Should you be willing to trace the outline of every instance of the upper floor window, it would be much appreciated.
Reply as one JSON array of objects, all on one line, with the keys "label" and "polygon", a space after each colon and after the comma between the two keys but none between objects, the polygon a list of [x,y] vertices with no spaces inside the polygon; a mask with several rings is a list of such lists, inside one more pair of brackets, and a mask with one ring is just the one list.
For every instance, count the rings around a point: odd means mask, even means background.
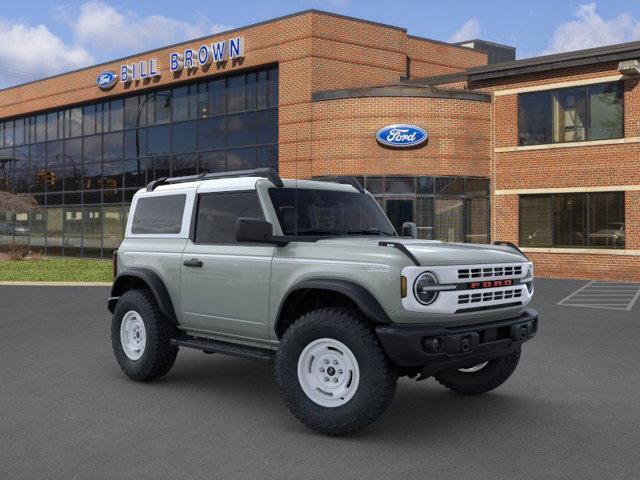
[{"label": "upper floor window", "polygon": [[623,112],[624,108],[624,94],[622,82],[609,83],[520,94],[518,98],[518,142],[520,146],[622,138],[624,134]]}]

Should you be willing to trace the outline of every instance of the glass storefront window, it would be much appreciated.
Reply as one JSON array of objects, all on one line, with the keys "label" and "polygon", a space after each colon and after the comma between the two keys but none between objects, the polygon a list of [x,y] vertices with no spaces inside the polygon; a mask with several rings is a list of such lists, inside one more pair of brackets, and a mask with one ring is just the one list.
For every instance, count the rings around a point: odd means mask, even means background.
[{"label": "glass storefront window", "polygon": [[205,150],[221,149],[225,147],[226,139],[226,124],[225,117],[212,117],[199,121],[198,140],[198,149],[202,151]]},{"label": "glass storefront window", "polygon": [[456,196],[465,194],[465,189],[464,178],[460,177],[436,177],[435,180],[435,193],[442,195],[449,195]]},{"label": "glass storefront window", "polygon": [[46,224],[46,209],[41,207],[36,207],[29,212],[29,242],[32,247],[38,247],[43,251],[45,246]]},{"label": "glass storefront window", "polygon": [[469,198],[467,202],[465,242],[484,244],[489,243],[489,236],[487,219],[489,215],[489,203],[487,198]]},{"label": "glass storefront window", "polygon": [[44,175],[45,176],[44,181],[46,185],[47,192],[54,192],[63,190],[65,179],[65,173],[63,151],[63,141],[54,141],[46,143],[46,169]]},{"label": "glass storefront window", "polygon": [[171,116],[171,99],[169,91],[161,91],[154,94],[154,99],[153,103],[154,107],[154,124],[160,124],[169,123]]},{"label": "glass storefront window", "polygon": [[107,206],[103,208],[103,248],[111,250],[117,249],[123,239],[125,226],[123,208],[122,206]]},{"label": "glass storefront window", "polygon": [[433,198],[425,198],[419,197],[416,201],[416,215],[415,222],[418,228],[418,238],[423,239],[434,239],[434,223]]},{"label": "glass storefront window", "polygon": [[172,118],[173,122],[186,121],[189,117],[188,104],[189,93],[189,89],[188,85],[183,87],[175,88],[172,92]]},{"label": "glass storefront window", "polygon": [[254,144],[256,143],[256,115],[253,113],[244,113],[240,114],[227,116],[227,146],[234,148]]},{"label": "glass storefront window", "polygon": [[171,139],[170,132],[170,127],[167,125],[163,126],[151,127],[147,129],[147,142],[149,155],[169,154],[171,149],[170,146]]},{"label": "glass storefront window", "polygon": [[226,151],[215,151],[213,152],[204,152],[199,155],[198,168],[198,173],[212,173],[221,172],[227,170],[226,161]]},{"label": "glass storefront window", "polygon": [[118,131],[123,129],[123,99],[114,100],[109,103],[109,132]]},{"label": "glass storefront window", "polygon": [[100,256],[102,244],[102,207],[98,205],[98,206],[87,207],[83,208],[82,215],[82,236],[83,256]]},{"label": "glass storefront window", "polygon": [[244,76],[232,76],[227,79],[226,94],[226,112],[234,112],[243,111],[245,108],[245,80]]},{"label": "glass storefront window", "polygon": [[25,119],[17,119],[14,123],[14,145],[18,146],[19,145],[23,145],[25,142]]},{"label": "glass storefront window", "polygon": [[188,122],[183,122],[172,125],[172,151],[175,153],[187,153],[196,151],[197,137],[197,122],[193,121]]},{"label": "glass storefront window", "polygon": [[414,177],[386,177],[386,194],[414,194]]},{"label": "glass storefront window", "polygon": [[[0,158],[7,159],[0,168],[0,187],[34,195],[42,206],[26,214],[26,231],[40,231],[39,235],[21,236],[50,255],[109,255],[123,236],[108,233],[107,222],[115,221],[116,212],[121,212],[116,230],[123,228],[129,203],[136,190],[158,177],[251,168],[262,166],[278,167],[277,66],[256,71],[236,73],[211,80],[189,82],[174,88],[142,93],[129,92],[122,97],[0,122]],[[16,242],[13,232],[10,237],[0,239],[0,244]],[[11,221],[12,232],[16,222],[15,215]]]},{"label": "glass storefront window", "polygon": [[46,219],[46,248],[48,254],[58,255],[62,254],[63,209],[60,207],[56,207],[54,208],[47,208]]}]

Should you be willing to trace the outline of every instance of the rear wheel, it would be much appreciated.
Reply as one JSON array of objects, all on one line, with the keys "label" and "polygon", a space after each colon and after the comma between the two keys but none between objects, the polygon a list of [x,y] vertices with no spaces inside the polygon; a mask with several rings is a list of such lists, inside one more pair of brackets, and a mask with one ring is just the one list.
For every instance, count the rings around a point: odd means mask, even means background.
[{"label": "rear wheel", "polygon": [[134,381],[148,381],[162,376],[169,372],[175,361],[179,347],[170,345],[170,340],[179,333],[176,327],[167,320],[159,310],[153,294],[149,290],[143,289],[134,289],[124,293],[116,305],[112,319],[111,333],[112,345],[116,359],[124,373]]},{"label": "rear wheel", "polygon": [[475,395],[485,393],[494,389],[501,385],[512,375],[516,368],[520,358],[521,352],[521,347],[517,347],[513,352],[505,356],[483,363],[456,370],[438,373],[433,377],[443,386],[451,390],[464,395]]},{"label": "rear wheel", "polygon": [[282,337],[276,361],[276,380],[285,402],[294,415],[305,425],[319,432],[332,435],[344,435],[360,429],[376,420],[389,405],[396,388],[397,372],[382,349],[372,328],[358,312],[345,308],[329,307],[310,312],[297,319]]}]

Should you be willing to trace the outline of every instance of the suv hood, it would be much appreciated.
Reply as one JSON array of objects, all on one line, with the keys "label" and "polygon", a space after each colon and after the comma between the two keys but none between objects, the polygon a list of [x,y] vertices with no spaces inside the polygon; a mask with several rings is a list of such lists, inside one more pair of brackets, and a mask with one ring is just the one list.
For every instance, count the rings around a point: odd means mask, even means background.
[{"label": "suv hood", "polygon": [[430,266],[464,265],[501,263],[521,263],[527,261],[525,257],[510,247],[504,246],[476,244],[444,243],[439,241],[407,239],[407,238],[376,236],[378,237],[341,237],[324,240],[321,242],[330,242],[334,244],[356,245],[364,247],[379,248],[392,248],[378,246],[379,242],[384,241],[401,243],[418,259],[421,265]]}]

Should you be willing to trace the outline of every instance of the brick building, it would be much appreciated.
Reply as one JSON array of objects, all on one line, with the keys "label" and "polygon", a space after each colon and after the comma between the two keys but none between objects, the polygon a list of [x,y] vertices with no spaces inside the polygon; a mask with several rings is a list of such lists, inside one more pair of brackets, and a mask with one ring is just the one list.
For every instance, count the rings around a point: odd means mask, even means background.
[{"label": "brick building", "polygon": [[[355,176],[375,195],[395,225],[414,220],[421,238],[465,242],[514,241],[529,253],[540,275],[638,279],[640,185],[634,156],[640,144],[640,122],[634,108],[640,94],[633,71],[618,71],[619,62],[640,57],[640,43],[517,61],[514,48],[478,40],[453,44],[412,36],[401,28],[311,10],[37,81],[0,91],[0,189],[30,194],[39,205],[27,212],[10,212],[0,219],[0,244],[29,244],[50,254],[107,256],[120,242],[132,193],[154,178],[265,166],[275,166],[283,177],[306,178],[341,175]],[[382,127],[404,123],[425,129],[429,140],[413,148],[394,148],[375,140]]]}]

